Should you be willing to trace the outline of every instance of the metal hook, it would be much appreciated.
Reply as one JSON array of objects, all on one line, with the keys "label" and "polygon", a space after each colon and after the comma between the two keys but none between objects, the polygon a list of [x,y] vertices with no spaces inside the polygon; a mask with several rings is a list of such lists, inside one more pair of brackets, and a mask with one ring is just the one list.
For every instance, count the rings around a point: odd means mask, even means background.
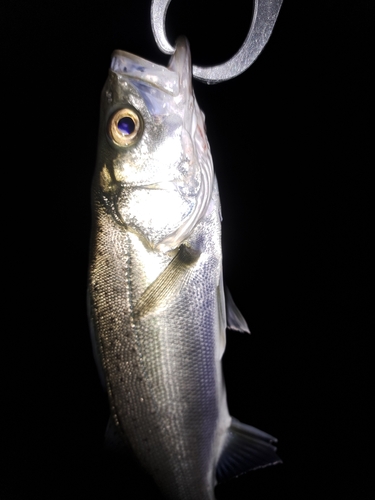
[{"label": "metal hook", "polygon": [[[242,46],[239,50],[231,59],[224,63],[213,67],[203,67],[193,66],[193,76],[198,79],[210,84],[218,83],[236,77],[250,67],[263,49],[267,42],[271,34],[281,7],[282,0],[254,0],[254,11],[251,26],[248,34]],[[167,54],[172,54],[176,51],[169,43],[166,36],[165,25],[166,13],[171,0],[152,0],[151,11],[151,24],[154,37],[158,46],[161,51]]]}]

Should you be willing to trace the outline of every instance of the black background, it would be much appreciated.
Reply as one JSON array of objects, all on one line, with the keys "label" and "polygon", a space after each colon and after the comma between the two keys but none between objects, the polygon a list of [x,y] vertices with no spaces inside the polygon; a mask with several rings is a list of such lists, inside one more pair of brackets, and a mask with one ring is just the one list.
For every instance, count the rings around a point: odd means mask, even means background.
[{"label": "black background", "polygon": [[[367,453],[371,449],[369,340],[374,333],[369,324],[370,218],[373,129],[372,114],[373,4],[370,0],[323,2],[285,1],[272,35],[262,54],[244,74],[230,81],[212,86],[195,82],[196,97],[206,116],[207,129],[222,198],[224,274],[234,299],[248,321],[252,335],[229,332],[224,364],[230,414],[277,437],[282,465],[252,472],[217,488],[217,499],[267,499],[372,498],[365,485]],[[151,484],[135,466],[115,463],[101,452],[108,413],[106,398],[102,393],[92,357],[85,305],[90,227],[90,186],[95,164],[100,94],[114,49],[123,49],[164,65],[169,59],[157,49],[150,29],[150,2],[130,0],[38,2],[14,2],[2,3],[3,110],[11,111],[3,123],[9,133],[3,136],[3,233],[10,255],[4,259],[3,319],[3,399],[1,499],[159,499]],[[245,39],[251,20],[251,1],[234,0],[222,6],[215,0],[172,0],[167,19],[167,32],[171,43],[180,33],[188,36],[195,65],[214,65],[232,57]]]}]

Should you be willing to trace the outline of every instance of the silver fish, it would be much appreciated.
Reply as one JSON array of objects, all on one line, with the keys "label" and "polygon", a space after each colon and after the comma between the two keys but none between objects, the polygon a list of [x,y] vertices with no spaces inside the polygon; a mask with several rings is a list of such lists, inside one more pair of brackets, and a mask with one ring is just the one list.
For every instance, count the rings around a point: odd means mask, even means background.
[{"label": "silver fish", "polygon": [[248,332],[247,324],[229,296],[226,311],[222,272],[220,201],[210,150],[205,131],[204,116],[197,104],[192,87],[190,52],[187,40],[181,36],[167,69],[125,52],[114,52],[108,78],[102,93],[100,126],[97,165],[92,188],[93,224],[89,278],[89,314],[95,354],[102,379],[108,393],[111,415],[108,431],[109,441],[121,440],[125,446],[130,447],[143,467],[149,472],[166,498],[173,500],[213,500],[215,483],[249,470],[280,462],[272,444],[275,440],[272,436],[237,421],[229,415],[221,366],[228,317],[231,328]]}]

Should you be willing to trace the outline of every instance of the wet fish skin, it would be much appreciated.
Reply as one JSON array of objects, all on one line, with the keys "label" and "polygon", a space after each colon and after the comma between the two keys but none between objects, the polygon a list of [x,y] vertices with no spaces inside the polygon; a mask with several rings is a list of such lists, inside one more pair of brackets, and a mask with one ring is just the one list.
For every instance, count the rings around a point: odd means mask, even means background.
[{"label": "wet fish skin", "polygon": [[[233,420],[228,413],[221,363],[225,342],[226,317],[222,275],[220,200],[204,125],[204,116],[198,107],[192,89],[190,55],[187,40],[180,38],[168,70],[118,50],[114,55],[108,79],[103,89],[97,165],[93,183],[93,224],[89,278],[89,313],[95,356],[110,402],[112,434],[120,436],[124,444],[132,449],[139,461],[154,479],[166,498],[176,500],[213,500],[216,478],[223,479],[257,467],[279,462],[269,435]],[[108,125],[118,110],[129,109],[139,117],[139,135],[130,146],[119,146],[114,143]],[[242,329],[247,327],[237,310],[235,314]],[[234,456],[240,465],[232,465]]]}]

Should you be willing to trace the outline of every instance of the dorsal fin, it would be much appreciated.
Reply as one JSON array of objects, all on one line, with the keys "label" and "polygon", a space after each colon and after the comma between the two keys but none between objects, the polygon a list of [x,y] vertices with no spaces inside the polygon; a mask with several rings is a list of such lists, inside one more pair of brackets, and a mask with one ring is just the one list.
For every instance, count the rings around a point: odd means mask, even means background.
[{"label": "dorsal fin", "polygon": [[228,430],[226,441],[216,469],[216,474],[218,482],[224,481],[241,474],[254,469],[276,464],[282,462],[276,453],[276,447],[271,444],[278,441],[270,435],[251,426],[243,424],[237,420],[232,418],[231,425]]}]

